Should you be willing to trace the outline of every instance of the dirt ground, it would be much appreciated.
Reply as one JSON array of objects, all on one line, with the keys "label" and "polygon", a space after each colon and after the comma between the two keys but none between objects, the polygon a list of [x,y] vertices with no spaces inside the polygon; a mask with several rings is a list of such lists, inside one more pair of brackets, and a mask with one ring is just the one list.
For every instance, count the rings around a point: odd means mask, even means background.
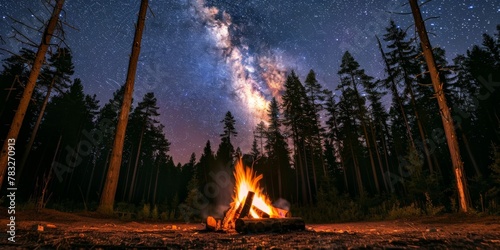
[{"label": "dirt ground", "polygon": [[[9,222],[5,216],[1,217],[0,222],[6,228],[2,231],[6,236],[1,237],[0,249],[70,249],[159,249],[321,249],[411,249],[415,248],[438,249],[500,249],[500,217],[479,217],[471,215],[451,215],[429,218],[387,221],[325,224],[306,224],[307,231],[281,233],[249,234],[242,235],[235,232],[207,232],[203,224],[167,223],[124,221],[117,219],[102,218],[95,214],[76,214],[64,213],[53,210],[45,210],[38,213],[34,211],[18,211],[16,215],[16,228],[15,243],[7,240],[7,226]],[[8,214],[4,208],[1,214]]]}]

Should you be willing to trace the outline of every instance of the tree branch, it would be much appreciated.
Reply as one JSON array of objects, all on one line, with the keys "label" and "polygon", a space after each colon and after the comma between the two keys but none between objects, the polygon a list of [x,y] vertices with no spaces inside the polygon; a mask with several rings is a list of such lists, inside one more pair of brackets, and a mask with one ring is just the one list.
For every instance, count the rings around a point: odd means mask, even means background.
[{"label": "tree branch", "polygon": [[16,19],[9,15],[8,14],[8,18],[14,23],[20,24],[20,25],[25,27],[29,29],[37,32],[41,34],[42,33],[40,29],[41,28],[35,28],[29,25],[28,25],[25,23]]},{"label": "tree branch", "polygon": [[32,14],[30,15],[34,16],[37,20],[38,21],[42,24],[42,27],[45,26],[45,21],[41,18],[36,15],[32,10],[28,8],[28,11]]}]

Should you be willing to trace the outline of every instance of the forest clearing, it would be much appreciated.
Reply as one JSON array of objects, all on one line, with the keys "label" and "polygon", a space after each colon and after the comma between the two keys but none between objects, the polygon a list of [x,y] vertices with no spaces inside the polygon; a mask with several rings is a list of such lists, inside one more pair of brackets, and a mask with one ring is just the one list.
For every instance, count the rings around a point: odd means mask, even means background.
[{"label": "forest clearing", "polygon": [[[107,249],[111,248],[130,249],[303,249],[413,249],[417,248],[448,249],[500,249],[500,221],[498,217],[486,217],[454,215],[385,221],[379,221],[325,224],[306,224],[306,231],[258,234],[239,234],[234,231],[228,232],[208,232],[202,223],[176,223],[133,221],[106,218],[92,213],[64,213],[48,209],[38,213],[33,210],[20,211],[18,217],[18,226],[15,243],[0,242],[1,249],[37,248],[84,249]],[[5,224],[6,220],[2,218],[1,223]],[[44,230],[38,229],[39,224]]]}]

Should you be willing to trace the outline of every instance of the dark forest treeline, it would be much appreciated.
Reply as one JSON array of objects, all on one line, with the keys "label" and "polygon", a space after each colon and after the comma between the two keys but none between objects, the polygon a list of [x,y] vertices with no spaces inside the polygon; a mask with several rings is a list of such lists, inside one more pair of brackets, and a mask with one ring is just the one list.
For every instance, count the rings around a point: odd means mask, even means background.
[{"label": "dark forest treeline", "polygon": [[[268,111],[268,119],[256,125],[251,152],[243,152],[230,141],[237,135],[238,123],[229,111],[221,119],[221,142],[215,151],[208,140],[200,157],[193,153],[188,163],[176,164],[168,153],[171,146],[158,119],[160,115],[154,93],[148,93],[135,103],[130,112],[116,197],[117,210],[140,212],[142,217],[187,218],[203,216],[210,212],[221,212],[217,205],[228,204],[232,189],[229,184],[234,156],[243,155],[245,163],[264,175],[263,186],[272,199],[283,198],[290,201],[305,218],[338,219],[360,219],[372,214],[383,214],[408,208],[429,213],[439,210],[458,211],[452,166],[439,111],[425,63],[418,44],[391,20],[379,42],[382,63],[385,67],[385,79],[376,79],[368,75],[349,52],[344,52],[338,72],[339,81],[331,91],[317,81],[315,73],[312,69],[303,80],[293,71],[288,74],[281,100],[272,99]],[[103,188],[124,88],[118,89],[107,103],[100,105],[95,96],[85,94],[81,81],[71,77],[77,69],[73,67],[71,49],[59,48],[52,53],[43,67],[16,144],[18,199],[30,203],[68,209],[95,209]],[[500,157],[500,25],[495,35],[483,34],[483,43],[448,61],[444,50],[436,48],[434,52],[449,105],[452,110],[469,187],[471,205],[480,212],[499,213]],[[0,80],[0,138],[4,140],[18,104],[36,52],[23,48],[19,53],[4,60]]]}]

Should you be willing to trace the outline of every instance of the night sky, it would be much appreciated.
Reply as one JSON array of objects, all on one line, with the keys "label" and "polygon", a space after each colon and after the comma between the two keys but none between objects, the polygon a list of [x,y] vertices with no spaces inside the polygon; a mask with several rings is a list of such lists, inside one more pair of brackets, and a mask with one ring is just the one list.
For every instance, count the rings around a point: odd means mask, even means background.
[{"label": "night sky", "polygon": [[[309,69],[315,69],[320,84],[333,90],[338,82],[337,73],[343,51],[349,50],[369,75],[383,77],[384,71],[374,35],[382,36],[391,18],[411,35],[415,36],[412,15],[396,14],[411,12],[406,0],[381,1],[309,0],[238,0],[234,1],[186,0],[169,1],[151,0],[142,45],[135,86],[134,103],[140,101],[145,93],[152,91],[157,96],[161,114],[160,121],[166,126],[165,133],[172,145],[170,153],[176,162],[186,163],[193,151],[199,157],[207,140],[211,140],[213,151],[217,149],[222,128],[221,121],[228,110],[236,117],[236,128],[239,133],[233,144],[248,153],[253,138],[252,132],[265,113],[267,102],[274,96],[279,98],[286,72],[294,69],[303,81]],[[140,0],[106,1],[66,0],[62,19],[76,29],[65,27],[67,43],[72,50],[75,68],[74,78],[81,78],[87,94],[97,94],[102,106],[124,82]],[[432,46],[445,48],[449,61],[458,54],[464,54],[472,45],[481,43],[483,33],[494,34],[496,25],[500,23],[500,0],[435,0],[421,7],[424,17],[440,17],[426,22],[428,30],[436,35],[430,35]],[[50,14],[39,0],[1,0],[0,5],[0,34],[7,42],[2,47],[16,52],[21,45],[8,37],[12,35],[10,16],[36,26],[40,26],[29,9],[36,15],[46,19]],[[36,41],[40,41],[41,36],[28,29],[19,27]],[[9,55],[0,54],[0,60]]]}]

